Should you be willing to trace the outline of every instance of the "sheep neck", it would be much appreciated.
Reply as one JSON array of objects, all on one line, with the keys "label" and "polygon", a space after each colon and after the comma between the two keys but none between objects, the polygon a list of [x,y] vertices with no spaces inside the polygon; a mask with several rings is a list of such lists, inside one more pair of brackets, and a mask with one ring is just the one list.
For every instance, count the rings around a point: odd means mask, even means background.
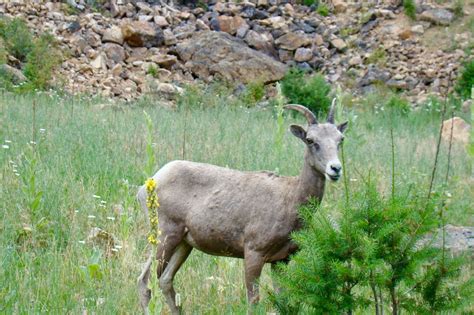
[{"label": "sheep neck", "polygon": [[324,193],[326,180],[325,175],[315,170],[310,164],[310,155],[308,151],[305,152],[304,164],[301,172],[298,178],[297,198],[296,199],[297,204],[302,204],[306,203],[309,199],[314,198],[320,202],[322,200]]}]

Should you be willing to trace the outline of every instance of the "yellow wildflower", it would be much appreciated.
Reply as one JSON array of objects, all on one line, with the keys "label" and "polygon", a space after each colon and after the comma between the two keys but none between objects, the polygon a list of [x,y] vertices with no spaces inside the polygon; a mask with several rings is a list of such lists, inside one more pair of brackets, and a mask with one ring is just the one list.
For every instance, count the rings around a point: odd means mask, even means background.
[{"label": "yellow wildflower", "polygon": [[158,237],[161,233],[158,228],[159,223],[158,214],[158,209],[160,205],[158,201],[158,197],[156,191],[157,184],[153,178],[149,178],[145,183],[145,186],[147,191],[147,195],[146,204],[149,210],[150,221],[151,229],[148,235],[147,239],[150,244],[155,245],[159,243]]},{"label": "yellow wildflower", "polygon": [[149,178],[145,183],[146,188],[149,193],[154,191],[156,188],[156,183],[154,179],[153,178]]}]

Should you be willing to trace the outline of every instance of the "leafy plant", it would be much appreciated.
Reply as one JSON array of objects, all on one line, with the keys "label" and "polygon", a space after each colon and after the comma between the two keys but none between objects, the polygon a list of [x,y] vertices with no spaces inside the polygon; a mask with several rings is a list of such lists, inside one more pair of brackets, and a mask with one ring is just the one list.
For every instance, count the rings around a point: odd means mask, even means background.
[{"label": "leafy plant", "polygon": [[56,46],[58,46],[53,36],[49,34],[42,34],[38,39],[34,41],[34,44],[30,52],[27,56],[27,62],[25,66],[24,73],[29,80],[28,84],[26,86],[30,89],[36,89],[43,90],[49,87],[50,81],[52,78],[53,70],[59,65],[61,58],[59,51]]},{"label": "leafy plant", "polygon": [[157,67],[153,65],[149,65],[148,69],[147,70],[147,74],[148,74],[154,77],[155,78],[159,77],[158,76],[158,71]]},{"label": "leafy plant", "polygon": [[282,91],[283,93],[290,103],[294,103],[303,105],[307,107],[317,114],[323,114],[328,110],[330,103],[330,99],[328,95],[331,89],[328,83],[327,83],[322,75],[318,74],[311,76],[306,76],[305,72],[295,68],[291,68],[281,82]]},{"label": "leafy plant", "polygon": [[265,91],[263,82],[255,81],[256,82],[252,82],[247,85],[245,90],[242,94],[241,98],[244,103],[248,106],[253,105],[262,99],[265,95]]},{"label": "leafy plant", "polygon": [[453,6],[453,12],[455,15],[455,16],[459,18],[463,16],[464,14],[464,0],[455,0]]},{"label": "leafy plant", "polygon": [[32,35],[26,24],[23,20],[19,18],[15,18],[11,20],[4,18],[0,19],[0,37],[4,40],[7,51],[16,58],[21,61],[25,61],[27,56],[33,48],[33,40]]},{"label": "leafy plant", "polygon": [[416,19],[416,6],[414,0],[403,0],[403,5],[405,14],[410,18],[414,20]]},{"label": "leafy plant", "polygon": [[472,90],[474,86],[474,59],[472,59],[464,64],[464,66],[460,76],[458,79],[455,89],[455,90],[463,99],[467,99],[471,97]]},{"label": "leafy plant", "polygon": [[411,111],[411,107],[409,102],[407,100],[396,95],[393,95],[389,100],[387,103],[387,107],[390,109],[397,111],[401,113],[406,114]]},{"label": "leafy plant", "polygon": [[386,53],[384,48],[382,47],[378,47],[380,48],[375,49],[365,61],[365,64],[373,64],[384,65],[386,62]]},{"label": "leafy plant", "polygon": [[325,17],[329,15],[329,8],[326,4],[322,3],[323,4],[319,4],[316,11],[318,11],[316,12],[322,16],[326,16]]}]

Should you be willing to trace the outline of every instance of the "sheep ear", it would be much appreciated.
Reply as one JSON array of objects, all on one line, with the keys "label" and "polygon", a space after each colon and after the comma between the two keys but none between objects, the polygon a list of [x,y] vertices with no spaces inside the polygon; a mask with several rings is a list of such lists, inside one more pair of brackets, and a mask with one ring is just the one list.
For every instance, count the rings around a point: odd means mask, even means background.
[{"label": "sheep ear", "polygon": [[346,129],[348,125],[348,121],[347,121],[343,123],[342,123],[337,126],[337,128],[341,133],[345,133],[344,132]]},{"label": "sheep ear", "polygon": [[301,126],[300,125],[296,125],[292,124],[294,125],[290,125],[290,131],[291,131],[293,135],[301,139],[301,140],[305,140],[306,138],[306,133],[305,129]]}]

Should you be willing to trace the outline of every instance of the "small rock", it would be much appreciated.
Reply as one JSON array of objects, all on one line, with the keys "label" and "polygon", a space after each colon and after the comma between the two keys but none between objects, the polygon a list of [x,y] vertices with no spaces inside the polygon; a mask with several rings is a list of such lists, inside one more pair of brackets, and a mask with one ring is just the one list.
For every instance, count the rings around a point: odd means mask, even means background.
[{"label": "small rock", "polygon": [[115,43],[121,45],[123,44],[124,40],[121,28],[115,25],[105,31],[102,37],[102,41],[105,42],[110,42]]},{"label": "small rock", "polygon": [[123,68],[121,64],[116,64],[112,69],[111,71],[114,76],[118,77],[121,73]]},{"label": "small rock", "polygon": [[295,51],[295,55],[294,57],[295,61],[300,62],[304,62],[309,61],[312,59],[313,55],[312,50],[309,48],[299,48]]},{"label": "small rock", "polygon": [[352,56],[354,57],[350,58],[348,62],[350,66],[354,66],[359,65],[362,63],[361,57],[357,55],[358,56]]},{"label": "small rock", "polygon": [[104,46],[104,51],[106,55],[109,60],[113,60],[116,63],[120,63],[124,61],[125,57],[125,51],[123,47],[115,43],[106,43]]},{"label": "small rock", "polygon": [[415,34],[420,35],[424,34],[424,29],[423,25],[420,24],[412,26],[411,31]]},{"label": "small rock", "polygon": [[324,44],[324,40],[322,36],[320,34],[316,34],[314,38],[314,43],[316,46],[320,46]]},{"label": "small rock", "polygon": [[177,63],[177,57],[173,55],[153,55],[150,59],[151,61],[156,63],[157,64],[161,67],[168,69],[171,69],[172,66]]},{"label": "small rock", "polygon": [[164,43],[164,38],[163,31],[159,28],[154,27],[151,23],[139,21],[134,21],[126,23],[122,26],[122,31],[124,39],[131,47],[155,47],[159,46]]},{"label": "small rock", "polygon": [[451,12],[445,9],[441,8],[433,8],[435,9],[430,9],[425,11],[420,15],[420,19],[426,21],[431,22],[438,25],[442,25],[446,26],[452,23],[454,19],[454,14]]},{"label": "small rock", "polygon": [[466,145],[469,143],[471,126],[460,117],[455,117],[444,121],[442,127],[442,135],[444,140],[449,142],[451,138],[451,129],[452,131],[452,138],[453,142],[457,142]]},{"label": "small rock", "polygon": [[341,52],[346,50],[347,46],[344,40],[343,40],[339,38],[336,38],[330,41],[331,46],[335,48],[339,51]]},{"label": "small rock", "polygon": [[242,25],[246,24],[245,20],[239,16],[221,16],[217,17],[217,26],[216,24],[217,29],[214,30],[225,32],[228,33],[232,35],[235,35],[237,31]]},{"label": "small rock", "polygon": [[105,71],[107,68],[107,64],[106,66],[107,60],[105,54],[101,53],[90,63],[91,66],[96,69],[101,69]]},{"label": "small rock", "polygon": [[345,1],[339,0],[332,0],[332,2],[335,14],[336,13],[344,13],[347,9],[347,3]]},{"label": "small rock", "polygon": [[300,47],[307,46],[311,44],[311,39],[305,35],[297,33],[290,32],[286,34],[282,36],[281,36],[275,40],[275,44],[280,47],[279,48],[287,50],[295,50]]},{"label": "small rock", "polygon": [[169,24],[165,17],[159,15],[155,15],[153,19],[154,19],[154,23],[158,26],[162,28],[169,26]]}]

